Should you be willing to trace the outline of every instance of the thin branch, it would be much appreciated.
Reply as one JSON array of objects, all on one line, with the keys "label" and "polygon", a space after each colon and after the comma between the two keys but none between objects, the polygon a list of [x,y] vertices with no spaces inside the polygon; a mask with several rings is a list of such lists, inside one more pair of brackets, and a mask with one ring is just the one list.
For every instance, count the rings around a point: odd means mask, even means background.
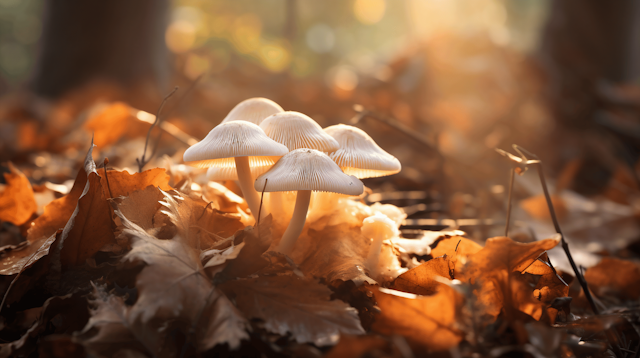
[{"label": "thin branch", "polygon": [[176,86],[163,100],[156,113],[155,119],[148,131],[146,138],[142,156],[141,158],[136,158],[139,168],[139,172],[142,172],[143,169],[153,155],[148,159],[146,159],[146,154],[149,141],[151,133],[155,126],[157,126],[161,121],[161,117],[160,117],[162,110],[169,98],[171,98],[179,88]]}]

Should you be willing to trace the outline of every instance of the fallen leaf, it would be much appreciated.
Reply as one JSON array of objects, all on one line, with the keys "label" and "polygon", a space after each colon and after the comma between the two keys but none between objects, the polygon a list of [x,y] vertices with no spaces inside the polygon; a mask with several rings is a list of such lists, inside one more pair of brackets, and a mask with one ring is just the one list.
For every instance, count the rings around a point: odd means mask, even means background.
[{"label": "fallen leaf", "polygon": [[295,262],[300,262],[300,267],[305,274],[324,279],[330,282],[337,280],[347,281],[352,280],[360,285],[362,282],[375,283],[375,281],[367,276],[364,270],[370,244],[370,240],[361,235],[360,227],[354,227],[346,224],[327,226],[322,231],[310,230],[300,237],[292,255]]},{"label": "fallen leaf", "polygon": [[173,189],[168,185],[169,177],[164,168],[159,168],[149,169],[139,173],[130,174],[126,171],[108,170],[105,175],[104,167],[97,170],[101,180],[101,185],[104,191],[103,195],[108,198],[116,198],[120,196],[129,196],[132,192],[144,189],[149,186],[159,187],[161,189],[167,191]]},{"label": "fallen leaf", "polygon": [[115,356],[118,352],[124,349],[129,349],[158,356],[176,356],[175,347],[164,347],[160,335],[155,330],[140,330],[140,326],[132,325],[129,321],[129,309],[125,304],[123,298],[107,293],[103,287],[93,285],[93,292],[89,303],[93,307],[90,312],[91,316],[83,330],[78,336],[84,347],[94,355],[109,357]]},{"label": "fallen leaf", "polygon": [[437,290],[442,284],[437,277],[452,279],[451,275],[453,272],[453,262],[450,261],[448,256],[444,255],[430,260],[408,271],[396,278],[391,287],[396,290],[403,291],[420,295],[430,295],[435,294]]},{"label": "fallen leaf", "polygon": [[60,198],[53,201],[44,207],[44,213],[33,221],[31,228],[27,232],[27,241],[33,242],[44,237],[48,237],[57,231],[63,228],[73,213],[77,205],[78,200],[82,194],[86,184],[87,178],[87,174],[82,168],[77,175],[72,188],[68,194]]},{"label": "fallen leaf", "polygon": [[623,300],[637,300],[640,296],[640,264],[636,261],[625,260],[611,257],[605,257],[595,266],[587,269],[585,276],[590,288],[599,296],[612,296],[617,297]]},{"label": "fallen leaf", "polygon": [[132,137],[145,134],[149,128],[148,124],[137,119],[134,114],[135,110],[125,103],[121,102],[116,102],[97,109],[91,117],[85,122],[83,126],[89,133],[93,133],[94,142],[101,147],[107,146],[116,142],[123,137]]},{"label": "fallen leaf", "polygon": [[41,258],[49,254],[50,249],[56,239],[56,232],[48,238],[42,238],[30,243],[23,248],[18,250],[12,250],[5,253],[0,260],[0,275],[15,275],[31,266]]},{"label": "fallen leaf", "polygon": [[430,296],[423,296],[382,288],[371,288],[381,312],[377,315],[372,328],[374,332],[386,335],[400,335],[406,338],[408,342],[414,349],[436,351],[446,350],[457,345],[462,339],[464,334],[457,326],[456,322],[463,299],[457,291],[445,285],[441,285],[437,292]]},{"label": "fallen leaf", "polygon": [[240,220],[239,215],[222,212],[213,208],[206,202],[200,198],[194,198],[187,196],[183,196],[175,191],[164,193],[164,200],[159,203],[165,207],[154,215],[154,226],[160,227],[170,224],[175,226],[179,235],[185,240],[197,242],[201,249],[209,248],[214,243],[227,238],[244,227]]},{"label": "fallen leaf", "polygon": [[249,338],[246,331],[248,323],[226,297],[215,287],[204,273],[199,257],[200,252],[180,236],[176,236],[168,240],[160,240],[150,235],[143,229],[130,221],[116,210],[126,228],[124,233],[132,237],[132,249],[122,260],[144,262],[147,266],[139,273],[136,280],[139,296],[130,311],[130,322],[146,326],[150,329],[160,329],[169,322],[175,321],[178,327],[199,351],[205,351],[219,344],[227,343],[232,350],[238,348],[241,340]]},{"label": "fallen leaf", "polygon": [[299,343],[305,343],[309,342],[319,346],[333,345],[338,341],[340,334],[363,334],[364,330],[361,325],[356,310],[345,303],[337,300],[330,300],[331,290],[315,281],[306,280],[293,275],[281,275],[229,281],[221,285],[221,289],[230,294],[235,294],[235,301],[239,309],[251,318],[258,318],[264,321],[264,327],[267,331],[281,335],[291,334],[292,338]]},{"label": "fallen leaf", "polygon": [[453,263],[455,271],[459,270],[466,264],[468,257],[473,255],[482,249],[482,246],[473,241],[461,236],[445,236],[438,241],[436,247],[431,250],[431,256],[436,257],[447,255]]},{"label": "fallen leaf", "polygon": [[[545,305],[534,297],[533,288],[525,282],[521,274],[530,267],[544,252],[556,246],[560,240],[559,235],[554,238],[528,243],[522,243],[516,242],[506,237],[499,237],[488,239],[484,248],[468,258],[468,263],[456,277],[475,286],[474,293],[478,304],[477,311],[492,318],[488,322],[498,316],[502,309],[505,309],[509,317],[515,317],[511,310],[514,308],[529,314],[540,319]],[[535,265],[530,270],[541,269]]]},{"label": "fallen leaf", "polygon": [[4,174],[6,185],[4,190],[0,195],[0,221],[7,221],[19,226],[28,221],[37,210],[37,205],[32,187],[27,177],[10,163],[8,165],[10,172]]},{"label": "fallen leaf", "polygon": [[217,280],[221,282],[231,279],[240,278],[253,274],[269,265],[269,262],[262,255],[266,252],[270,245],[272,236],[271,232],[272,218],[270,213],[266,218],[262,219],[257,227],[248,226],[234,234],[234,242],[237,246],[241,242],[245,244],[241,251],[239,252],[237,257],[226,262],[225,267],[218,276]]},{"label": "fallen leaf", "polygon": [[115,237],[113,233],[114,227],[111,217],[111,209],[104,195],[100,177],[97,172],[92,157],[93,143],[85,159],[84,171],[87,176],[87,181],[73,213],[66,224],[61,235],[58,249],[60,253],[60,263],[64,266],[69,265],[73,266],[83,264],[87,258],[91,257],[103,247],[108,244],[114,242]]}]

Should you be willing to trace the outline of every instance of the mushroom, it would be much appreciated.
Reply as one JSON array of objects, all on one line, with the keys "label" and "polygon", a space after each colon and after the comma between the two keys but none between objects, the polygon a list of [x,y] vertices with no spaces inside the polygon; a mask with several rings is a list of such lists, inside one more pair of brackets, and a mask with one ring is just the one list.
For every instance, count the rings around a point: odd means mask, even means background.
[{"label": "mushroom", "polygon": [[[401,170],[401,165],[398,159],[388,153],[378,146],[368,134],[359,128],[343,124],[339,124],[325,128],[324,131],[339,142],[340,148],[329,155],[340,167],[346,174],[353,175],[359,179],[391,175],[397,173]],[[322,200],[315,200],[312,212],[312,222],[324,215],[333,208],[335,208],[339,195],[321,193],[317,196],[322,196]]]},{"label": "mushroom", "polygon": [[382,242],[385,240],[390,239],[398,235],[398,231],[395,222],[382,213],[377,213],[372,216],[365,218],[362,225],[361,230],[362,235],[369,239],[372,239],[372,243],[366,260],[365,265],[369,270],[371,277],[375,279],[379,274],[379,266],[380,254],[382,247]]},{"label": "mushroom", "polygon": [[266,118],[271,115],[282,112],[284,111],[280,105],[271,100],[265,98],[258,97],[247,99],[241,102],[232,109],[223,120],[221,123],[225,123],[233,121],[247,121],[259,125]]},{"label": "mushroom", "polygon": [[284,191],[297,191],[295,206],[291,220],[280,241],[277,251],[287,254],[291,252],[304,226],[311,195],[311,191],[321,191],[334,192],[352,195],[360,195],[363,191],[363,183],[353,176],[345,175],[333,160],[322,152],[313,149],[301,148],[290,152],[284,156],[267,172],[257,178],[254,185],[257,191],[266,187],[265,191],[271,192]]},{"label": "mushroom", "polygon": [[260,126],[269,137],[277,142],[286,146],[291,151],[302,148],[315,149],[320,151],[329,153],[338,150],[339,146],[338,142],[328,134],[324,132],[320,125],[311,118],[301,113],[293,111],[288,111],[269,116],[263,120]]},{"label": "mushroom", "polygon": [[329,156],[337,163],[346,174],[353,175],[360,179],[365,178],[377,177],[390,175],[398,173],[401,169],[401,165],[398,159],[388,153],[378,146],[368,134],[359,128],[343,124],[339,124],[325,128],[324,131],[338,141],[340,148]]},{"label": "mushroom", "polygon": [[287,153],[288,149],[283,145],[278,143],[267,137],[260,127],[250,122],[244,121],[231,121],[214,127],[203,140],[188,148],[183,155],[186,164],[202,168],[214,167],[225,168],[235,168],[238,177],[238,181],[244,197],[256,221],[260,203],[258,194],[253,188],[252,182],[251,167],[263,167],[273,165],[279,158]]},{"label": "mushroom", "polygon": [[[263,120],[260,126],[271,139],[286,146],[291,151],[302,148],[314,149],[328,153],[336,151],[339,147],[338,142],[328,134],[323,131],[319,124],[305,114],[293,111],[288,111],[269,116]],[[273,212],[287,212],[290,207],[285,207],[284,202],[290,202],[287,198],[283,198],[283,193],[269,193],[269,199],[270,207]]]}]

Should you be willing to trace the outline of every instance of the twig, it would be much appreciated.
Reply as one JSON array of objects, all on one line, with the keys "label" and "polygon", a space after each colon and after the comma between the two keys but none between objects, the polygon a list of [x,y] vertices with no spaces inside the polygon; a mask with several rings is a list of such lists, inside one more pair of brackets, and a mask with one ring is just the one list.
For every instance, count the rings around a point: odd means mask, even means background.
[{"label": "twig", "polygon": [[259,226],[261,216],[261,212],[263,203],[263,200],[264,194],[268,180],[269,179],[265,178],[265,183],[263,187],[263,189],[261,193],[261,198],[259,207],[257,223],[256,225]]},{"label": "twig", "polygon": [[510,179],[508,193],[508,198],[506,218],[505,229],[505,237],[509,237],[509,232],[510,220],[512,208],[512,193],[514,184],[515,170],[513,167],[510,172]]},{"label": "twig", "polygon": [[[577,278],[593,312],[599,316],[599,311],[591,294],[586,280],[578,268],[572,256],[567,242],[561,230],[547,186],[541,161],[536,155],[519,146],[514,143],[513,148],[520,156],[520,158],[507,152],[497,149],[498,152],[511,160],[516,166],[512,170],[526,170],[529,164],[535,165],[537,170],[550,215],[556,232],[561,238],[561,245]],[[613,350],[617,357],[624,357],[617,342],[618,340],[613,330],[607,329],[605,333]]]},{"label": "twig", "polygon": [[142,172],[143,168],[148,162],[153,155],[148,159],[146,159],[146,154],[149,141],[151,133],[155,126],[159,124],[161,120],[160,114],[166,103],[170,97],[172,97],[179,88],[176,86],[163,100],[157,111],[155,120],[152,124],[147,133],[145,144],[143,151],[142,158],[136,158],[136,162],[138,163],[139,168],[139,172]]}]

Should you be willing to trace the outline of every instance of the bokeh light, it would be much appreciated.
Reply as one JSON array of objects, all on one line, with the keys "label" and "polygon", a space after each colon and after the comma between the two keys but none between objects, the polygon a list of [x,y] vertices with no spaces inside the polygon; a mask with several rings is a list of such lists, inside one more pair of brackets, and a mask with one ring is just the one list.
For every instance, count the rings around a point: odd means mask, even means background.
[{"label": "bokeh light", "polygon": [[167,47],[174,53],[182,53],[191,49],[195,42],[196,36],[196,29],[192,23],[183,20],[179,20],[170,24],[166,31],[165,38]]},{"label": "bokeh light", "polygon": [[385,0],[355,0],[353,7],[353,11],[355,16],[357,20],[364,24],[370,25],[377,23],[384,17],[386,9],[386,4]]}]

